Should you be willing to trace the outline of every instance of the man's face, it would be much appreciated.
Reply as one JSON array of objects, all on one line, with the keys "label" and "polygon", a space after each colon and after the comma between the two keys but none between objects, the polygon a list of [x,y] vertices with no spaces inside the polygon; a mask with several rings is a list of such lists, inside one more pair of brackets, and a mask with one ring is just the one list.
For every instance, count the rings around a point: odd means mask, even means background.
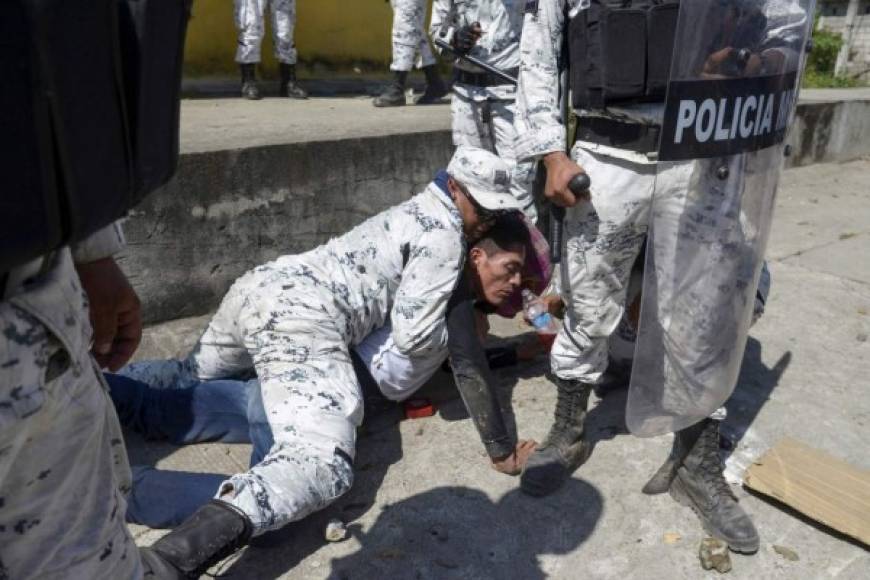
[{"label": "man's face", "polygon": [[463,225],[463,230],[467,239],[472,243],[479,239],[491,228],[495,221],[494,216],[481,216],[475,204],[470,198],[463,187],[451,177],[448,181],[448,189],[462,217]]},{"label": "man's face", "polygon": [[506,302],[520,287],[522,280],[522,272],[525,259],[525,249],[522,246],[505,250],[495,248],[490,255],[483,249],[478,247],[472,248],[469,254],[472,275],[474,279],[474,285],[483,296],[479,296],[490,304],[497,307]]}]

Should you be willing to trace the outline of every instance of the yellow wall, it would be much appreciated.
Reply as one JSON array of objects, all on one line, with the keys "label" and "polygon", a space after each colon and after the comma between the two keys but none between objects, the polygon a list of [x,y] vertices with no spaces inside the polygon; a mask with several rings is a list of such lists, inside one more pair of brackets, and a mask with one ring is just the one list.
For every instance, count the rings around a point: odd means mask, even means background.
[{"label": "yellow wall", "polygon": [[[384,0],[297,0],[296,42],[303,75],[322,74],[332,71],[347,71],[355,67],[364,72],[385,72],[390,59],[390,32],[392,13],[388,2]],[[188,32],[185,61],[186,73],[193,76],[219,75],[237,72],[234,58],[236,43],[232,0],[195,0]],[[266,69],[275,69],[275,63],[271,39],[271,24],[267,15],[266,37],[263,44],[262,57]]]}]

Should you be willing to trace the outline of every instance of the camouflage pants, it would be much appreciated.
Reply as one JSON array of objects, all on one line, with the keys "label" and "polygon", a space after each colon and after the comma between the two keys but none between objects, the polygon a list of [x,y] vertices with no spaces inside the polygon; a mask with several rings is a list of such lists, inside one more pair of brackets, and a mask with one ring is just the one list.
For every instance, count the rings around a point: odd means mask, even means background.
[{"label": "camouflage pants", "polygon": [[141,579],[143,572],[139,554],[124,522],[126,495],[130,488],[130,472],[120,427],[101,375],[89,354],[91,331],[86,303],[68,249],[60,251],[49,271],[35,281],[11,292],[11,298],[0,303],[0,434],[0,579]]},{"label": "camouflage pants", "polygon": [[487,98],[484,89],[463,85],[455,89],[451,104],[453,142],[455,146],[466,145],[487,149],[500,157],[512,167],[512,192],[519,202],[525,214],[534,224],[537,220],[537,212],[532,194],[532,189],[536,164],[532,161],[517,162],[514,152],[514,143],[516,139],[516,130],[514,126],[515,101]]},{"label": "camouflage pants", "polygon": [[260,380],[261,398],[274,442],[264,459],[244,473],[233,475],[219,487],[216,496],[239,507],[251,518],[257,534],[275,529],[325,507],[349,489],[353,479],[352,462],[355,452],[356,428],[361,424],[363,411],[362,394],[351,362],[343,315],[335,309],[332,294],[324,294],[323,285],[309,278],[307,271],[291,257],[254,269],[235,282],[191,354],[184,361],[147,361],[129,365],[122,374],[160,388],[186,388],[211,380],[235,377],[255,369]]},{"label": "camouflage pants", "polygon": [[435,64],[436,62],[425,31],[425,22],[428,3],[424,0],[390,0],[393,11],[392,36],[392,63],[390,69],[394,71],[410,71],[414,66],[418,51],[423,66],[429,66]]},{"label": "camouflage pants", "polygon": [[270,8],[274,47],[276,59],[281,63],[292,64],[297,63],[297,53],[294,38],[296,19],[296,0],[234,0],[234,15],[236,27],[238,31],[238,45],[236,53],[236,63],[260,63],[261,47],[265,32],[264,14],[267,3]]},{"label": "camouflage pants", "polygon": [[599,382],[608,365],[608,340],[619,324],[622,317],[631,270],[647,234],[648,211],[656,179],[655,164],[644,165],[592,153],[575,145],[573,159],[586,170],[593,182],[590,203],[581,203],[566,212],[565,227],[566,246],[562,266],[563,286],[570,290],[570,294],[563,296],[566,306],[565,322],[551,350],[551,365],[554,373],[565,379],[575,379],[594,384]]},{"label": "camouflage pants", "polygon": [[[745,305],[748,326],[756,290],[752,282],[760,261],[751,264],[752,250],[735,237],[742,229],[740,211],[724,213],[712,198],[703,203],[704,195],[716,189],[704,163],[682,162],[638,163],[590,151],[577,144],[572,151],[573,157],[592,178],[591,202],[579,204],[568,211],[565,224],[566,249],[561,272],[567,287],[565,323],[551,351],[551,367],[558,376],[594,384],[600,382],[608,364],[608,341],[622,319],[632,267],[648,233],[653,192],[666,202],[658,210],[683,221],[679,227],[662,228],[647,251],[656,253],[655,288],[646,288],[644,295],[655,294],[656,313],[648,313],[664,323],[675,313],[674,308],[691,308],[696,314],[692,328],[682,334],[679,347],[685,360],[703,356],[719,338],[743,323],[736,311],[740,304]],[[674,255],[675,248],[694,246],[678,243],[678,236],[698,240],[698,247],[723,247],[711,277],[721,281],[717,295],[694,296],[682,291],[676,265],[687,267],[688,256]],[[686,194],[691,190],[703,193],[701,201]],[[669,263],[670,272],[658,272],[658,264]],[[635,366],[640,355],[635,352]]]}]

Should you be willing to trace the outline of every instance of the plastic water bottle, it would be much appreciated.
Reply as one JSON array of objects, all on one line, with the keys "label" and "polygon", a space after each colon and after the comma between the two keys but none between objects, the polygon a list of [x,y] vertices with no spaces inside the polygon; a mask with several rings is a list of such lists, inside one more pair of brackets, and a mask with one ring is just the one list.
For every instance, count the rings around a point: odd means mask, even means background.
[{"label": "plastic water bottle", "polygon": [[542,300],[528,289],[524,289],[522,292],[524,314],[534,327],[538,335],[540,341],[549,348],[552,344],[558,329],[556,323],[547,310],[546,306]]}]

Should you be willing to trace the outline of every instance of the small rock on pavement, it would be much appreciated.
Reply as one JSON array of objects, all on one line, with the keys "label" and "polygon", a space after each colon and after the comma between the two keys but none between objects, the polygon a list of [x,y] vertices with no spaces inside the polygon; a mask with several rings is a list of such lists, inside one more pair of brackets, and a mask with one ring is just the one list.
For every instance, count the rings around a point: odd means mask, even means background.
[{"label": "small rock on pavement", "polygon": [[330,542],[339,542],[344,540],[348,537],[348,532],[346,527],[342,521],[337,519],[330,519],[325,530],[325,539]]},{"label": "small rock on pavement", "polygon": [[771,546],[775,552],[787,560],[792,561],[799,561],[799,556],[797,552],[789,548],[782,546],[776,545]]},{"label": "small rock on pavement", "polygon": [[667,532],[663,534],[663,539],[666,544],[671,545],[678,543],[681,539],[681,534],[674,532]]},{"label": "small rock on pavement", "polygon": [[699,557],[703,570],[709,570],[714,569],[721,573],[728,573],[732,568],[728,546],[723,542],[714,538],[706,538],[701,541],[699,552]]}]

